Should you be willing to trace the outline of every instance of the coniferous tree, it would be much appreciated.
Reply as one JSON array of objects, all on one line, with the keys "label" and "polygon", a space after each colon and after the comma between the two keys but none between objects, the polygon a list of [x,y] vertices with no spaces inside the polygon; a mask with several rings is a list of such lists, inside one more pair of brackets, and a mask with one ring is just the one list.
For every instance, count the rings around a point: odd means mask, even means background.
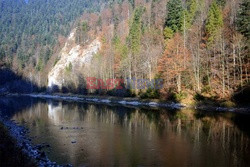
[{"label": "coniferous tree", "polygon": [[187,18],[187,27],[190,27],[192,24],[195,17],[197,11],[197,7],[198,5],[196,0],[190,0],[186,3],[188,3],[187,6],[186,14]]},{"label": "coniferous tree", "polygon": [[226,0],[216,0],[217,4],[221,6],[222,7],[224,7],[226,3]]},{"label": "coniferous tree", "polygon": [[129,32],[128,43],[129,41],[129,46],[131,50],[132,54],[134,54],[138,53],[140,49],[140,45],[142,30],[142,24],[141,17],[143,13],[144,9],[141,7],[139,8],[137,8],[134,13],[133,21],[130,28]]},{"label": "coniferous tree", "polygon": [[135,0],[129,0],[129,1],[131,4],[134,9],[135,7]]},{"label": "coniferous tree", "polygon": [[241,3],[237,18],[237,27],[239,32],[241,32],[249,41],[250,33],[250,10],[249,12],[250,8],[250,1],[248,0],[244,0],[242,4]]},{"label": "coniferous tree", "polygon": [[220,9],[220,8],[216,2],[217,1],[213,1],[213,2],[210,7],[207,20],[206,26],[206,30],[208,34],[208,43],[211,44],[213,43],[220,29],[223,25],[223,18],[222,13]]},{"label": "coniferous tree", "polygon": [[170,28],[175,32],[182,30],[183,26],[184,9],[183,9],[182,5],[181,0],[170,0],[167,4],[167,12],[168,12],[166,20],[166,26]]},{"label": "coniferous tree", "polygon": [[5,53],[4,49],[0,49],[0,61],[5,57]]}]

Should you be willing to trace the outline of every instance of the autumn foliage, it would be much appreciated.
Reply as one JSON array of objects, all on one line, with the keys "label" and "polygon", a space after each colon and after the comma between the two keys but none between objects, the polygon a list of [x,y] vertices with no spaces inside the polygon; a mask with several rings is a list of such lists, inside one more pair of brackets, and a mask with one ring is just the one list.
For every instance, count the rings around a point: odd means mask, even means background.
[{"label": "autumn foliage", "polygon": [[183,38],[179,33],[176,33],[174,37],[171,39],[167,41],[166,48],[164,53],[160,59],[159,58],[158,70],[161,76],[164,80],[164,86],[162,90],[162,94],[166,94],[170,88],[171,88],[179,92],[180,92],[182,87],[181,82],[181,78],[184,72],[188,70],[190,65],[190,54],[186,47],[185,49]]}]

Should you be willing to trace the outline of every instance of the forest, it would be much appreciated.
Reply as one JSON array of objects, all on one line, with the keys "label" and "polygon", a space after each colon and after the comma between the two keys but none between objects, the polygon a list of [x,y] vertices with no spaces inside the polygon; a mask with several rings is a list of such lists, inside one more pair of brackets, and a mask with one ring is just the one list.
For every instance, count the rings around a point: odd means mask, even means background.
[{"label": "forest", "polygon": [[71,30],[76,29],[75,39],[78,45],[85,46],[98,37],[101,41],[102,46],[98,53],[93,56],[90,67],[78,68],[69,64],[67,71],[68,79],[63,92],[79,93],[79,87],[86,88],[86,83],[74,79],[73,75],[79,75],[84,79],[90,76],[105,80],[109,79],[132,78],[153,80],[161,78],[164,86],[160,89],[126,89],[126,91],[105,89],[82,91],[86,93],[119,96],[137,96],[141,98],[183,101],[201,100],[208,99],[213,101],[230,100],[238,93],[246,92],[243,97],[249,93],[250,65],[249,51],[250,13],[250,2],[246,0],[70,0],[59,1],[32,0],[25,1],[19,0],[0,0],[0,68],[9,68],[19,75],[26,79],[32,78],[32,82],[39,87],[46,87],[48,83],[47,74],[56,64],[60,58],[60,51],[66,42]]}]

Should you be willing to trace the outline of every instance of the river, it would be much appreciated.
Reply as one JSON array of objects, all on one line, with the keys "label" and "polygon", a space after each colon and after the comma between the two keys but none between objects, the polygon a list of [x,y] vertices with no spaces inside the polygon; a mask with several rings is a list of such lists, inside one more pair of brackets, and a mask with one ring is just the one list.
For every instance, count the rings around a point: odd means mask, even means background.
[{"label": "river", "polygon": [[30,130],[29,136],[34,144],[38,144],[45,143],[51,146],[44,149],[49,159],[60,164],[71,164],[74,166],[203,166],[250,166],[250,117],[246,115],[231,113],[226,113],[201,111],[189,109],[176,110],[128,107],[116,105],[90,104],[81,102],[74,102],[54,100],[48,100],[24,97],[17,97],[13,98],[0,98],[0,110],[11,119],[26,127]]}]

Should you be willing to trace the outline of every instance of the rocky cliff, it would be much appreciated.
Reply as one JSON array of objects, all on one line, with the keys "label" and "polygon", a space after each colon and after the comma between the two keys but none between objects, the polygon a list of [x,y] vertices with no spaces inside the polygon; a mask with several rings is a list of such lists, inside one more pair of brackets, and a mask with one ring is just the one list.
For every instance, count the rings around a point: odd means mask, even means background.
[{"label": "rocky cliff", "polygon": [[[89,44],[84,46],[76,44],[75,37],[76,30],[74,29],[70,34],[65,45],[62,49],[60,53],[60,58],[59,60],[49,73],[48,76],[48,87],[51,88],[55,86],[57,86],[60,90],[63,86],[65,81],[65,79],[68,76],[67,71],[75,71],[76,68],[78,70],[85,65],[90,63],[94,55],[98,52],[101,47],[101,43],[99,39],[97,38],[94,40]],[[70,75],[74,75],[74,73]]]}]

